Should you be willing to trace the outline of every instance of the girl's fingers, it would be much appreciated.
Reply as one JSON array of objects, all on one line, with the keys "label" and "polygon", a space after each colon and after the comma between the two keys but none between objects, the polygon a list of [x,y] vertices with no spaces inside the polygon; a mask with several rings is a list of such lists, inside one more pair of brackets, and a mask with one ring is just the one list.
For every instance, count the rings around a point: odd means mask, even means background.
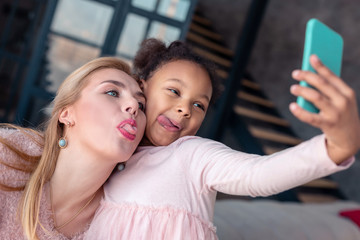
[{"label": "girl's fingers", "polygon": [[332,126],[338,122],[340,116],[337,111],[329,111],[326,113],[320,112],[319,114],[311,113],[307,111],[302,108],[296,103],[291,103],[289,107],[290,110],[293,114],[296,117],[303,122],[304,122],[313,126],[314,127],[322,129]]},{"label": "girl's fingers", "polygon": [[321,129],[326,136],[327,142],[327,150],[329,155],[334,161],[343,160],[357,152],[360,146],[360,124],[358,112],[357,101],[355,91],[351,88],[341,79],[335,75],[326,67],[322,63],[316,56],[311,56],[310,62],[317,73],[297,70],[293,72],[293,78],[300,81],[303,80],[315,87],[318,91],[314,89],[301,86],[297,84],[291,88],[291,93],[297,96],[301,96],[312,103],[321,110],[318,114],[311,113],[303,109],[295,103],[290,103],[290,110],[299,120]]},{"label": "girl's fingers", "polygon": [[293,115],[299,119],[301,121],[309,124],[315,127],[319,128],[321,125],[322,121],[319,115],[319,114],[310,113],[302,108],[296,103],[294,103],[294,102],[290,104],[289,108]]},{"label": "girl's fingers", "polygon": [[328,68],[326,67],[316,55],[311,55],[310,58],[310,63],[311,65],[317,73],[318,74],[322,77],[329,80],[331,82],[335,84],[336,82],[336,84],[341,82],[341,80],[339,81],[338,77]]},{"label": "girl's fingers", "polygon": [[[332,105],[337,106],[338,109],[346,110],[349,105],[351,105],[353,101],[356,101],[356,95],[352,88],[348,86],[340,79],[336,77],[341,83],[337,85],[341,85],[339,88],[327,79],[317,74],[311,72],[305,71],[295,70],[292,75],[294,79],[299,80],[304,80],[318,90],[320,95],[325,96]],[[301,96],[305,94],[304,98],[312,102],[320,108],[325,109],[324,107],[321,107],[321,97],[316,94],[312,88],[311,91],[302,90],[302,92],[292,93]],[[329,77],[333,80],[335,78]]]},{"label": "girl's fingers", "polygon": [[[290,90],[293,95],[297,96],[301,96],[308,101],[312,102],[320,111],[318,114],[307,112],[309,111],[305,110],[298,105],[294,103],[291,104],[290,107],[291,112],[300,120],[313,126],[318,128],[323,129],[338,123],[339,119],[343,112],[348,109],[344,106],[339,106],[340,103],[335,103],[330,99],[320,93],[316,90],[308,87],[303,87],[297,84],[292,86]],[[343,102],[344,97],[338,101]]]},{"label": "girl's fingers", "polygon": [[331,106],[332,108],[330,99],[327,96],[323,95],[318,91],[314,89],[307,87],[303,87],[297,84],[291,86],[290,90],[293,95],[302,97],[306,100],[312,103],[321,111],[328,111]]},{"label": "girl's fingers", "polygon": [[333,73],[330,69],[326,67],[316,55],[311,55],[310,58],[310,62],[315,71],[321,76],[326,79],[330,82],[344,94],[350,89],[351,89],[344,81]]},{"label": "girl's fingers", "polygon": [[305,81],[309,84],[315,88],[324,95],[328,97],[329,98],[333,98],[340,97],[342,94],[339,90],[326,79],[317,74],[311,72],[305,71],[295,70],[292,75],[294,79],[301,81]]}]

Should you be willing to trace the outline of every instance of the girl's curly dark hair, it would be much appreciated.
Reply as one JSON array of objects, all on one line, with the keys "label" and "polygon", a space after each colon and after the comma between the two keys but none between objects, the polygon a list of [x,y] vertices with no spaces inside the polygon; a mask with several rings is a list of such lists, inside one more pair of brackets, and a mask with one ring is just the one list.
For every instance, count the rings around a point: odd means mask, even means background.
[{"label": "girl's curly dark hair", "polygon": [[220,93],[220,87],[219,80],[215,72],[215,64],[208,60],[194,53],[192,49],[185,43],[181,41],[175,41],[171,43],[167,48],[165,43],[160,40],[154,38],[144,39],[134,59],[133,66],[133,70],[135,74],[145,81],[149,79],[154,73],[158,69],[165,64],[171,62],[178,60],[184,60],[192,62],[199,65],[201,67],[207,72],[211,81],[212,87],[212,97],[210,102],[211,104],[219,97]]}]

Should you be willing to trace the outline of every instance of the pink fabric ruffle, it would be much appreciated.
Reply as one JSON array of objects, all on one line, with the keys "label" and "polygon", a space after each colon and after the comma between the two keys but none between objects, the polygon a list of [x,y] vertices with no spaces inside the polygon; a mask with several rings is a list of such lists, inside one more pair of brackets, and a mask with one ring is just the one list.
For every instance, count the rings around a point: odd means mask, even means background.
[{"label": "pink fabric ruffle", "polygon": [[154,207],[137,205],[133,203],[127,203],[117,204],[103,200],[89,229],[86,234],[85,239],[118,239],[151,240],[170,239],[174,240],[193,239],[199,239],[213,240],[218,239],[216,233],[216,229],[211,222],[208,222],[183,209],[179,209],[169,206]]}]

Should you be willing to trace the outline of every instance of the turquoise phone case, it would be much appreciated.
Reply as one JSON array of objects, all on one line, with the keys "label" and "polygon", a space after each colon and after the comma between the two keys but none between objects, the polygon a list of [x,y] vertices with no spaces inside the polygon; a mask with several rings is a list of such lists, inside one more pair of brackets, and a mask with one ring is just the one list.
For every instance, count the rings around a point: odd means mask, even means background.
[{"label": "turquoise phone case", "polygon": [[[306,32],[302,66],[302,70],[316,72],[312,67],[309,62],[309,58],[312,54],[316,54],[324,64],[333,72],[338,76],[340,76],[342,59],[343,45],[343,39],[338,33],[331,29],[323,23],[316,19],[310,19],[307,24],[306,28]],[[319,111],[312,103],[306,100],[302,97],[298,97],[297,100],[298,105],[310,112],[318,113]],[[300,85],[303,86],[312,87],[304,81],[300,81]]]}]

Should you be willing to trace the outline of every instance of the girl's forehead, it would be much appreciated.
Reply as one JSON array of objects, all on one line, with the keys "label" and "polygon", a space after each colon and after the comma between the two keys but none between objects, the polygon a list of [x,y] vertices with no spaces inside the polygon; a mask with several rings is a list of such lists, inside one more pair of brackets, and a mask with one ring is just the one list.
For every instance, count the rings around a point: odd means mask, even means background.
[{"label": "girl's forehead", "polygon": [[172,61],[165,63],[158,67],[158,69],[154,72],[150,78],[154,76],[155,75],[170,75],[181,76],[192,75],[190,76],[196,75],[201,73],[201,74],[206,76],[210,79],[208,74],[206,70],[200,65],[194,62],[187,60],[174,60],[176,61]]},{"label": "girl's forehead", "polygon": [[185,60],[181,59],[179,60],[174,60],[161,64],[163,65],[159,68],[166,67],[167,65],[167,67],[171,66],[172,67],[180,67],[180,66],[184,68],[190,67],[195,68],[203,68],[197,63],[189,60]]}]

